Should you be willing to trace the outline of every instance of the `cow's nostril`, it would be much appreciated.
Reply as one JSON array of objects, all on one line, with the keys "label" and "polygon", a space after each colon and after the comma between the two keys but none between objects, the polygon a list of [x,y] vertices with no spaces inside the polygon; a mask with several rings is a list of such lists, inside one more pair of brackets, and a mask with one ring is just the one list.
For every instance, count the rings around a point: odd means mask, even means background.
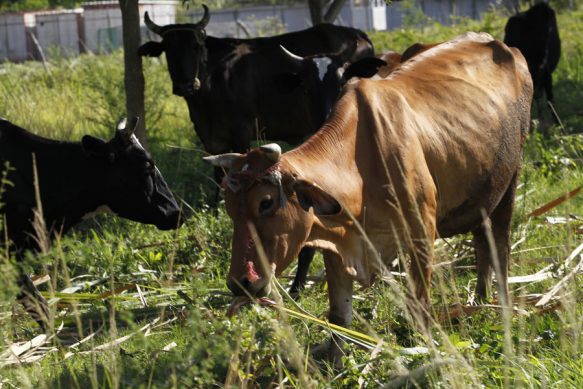
[{"label": "cow's nostril", "polygon": [[249,292],[251,285],[251,283],[247,277],[243,277],[240,281],[240,284],[242,288],[248,290]]}]

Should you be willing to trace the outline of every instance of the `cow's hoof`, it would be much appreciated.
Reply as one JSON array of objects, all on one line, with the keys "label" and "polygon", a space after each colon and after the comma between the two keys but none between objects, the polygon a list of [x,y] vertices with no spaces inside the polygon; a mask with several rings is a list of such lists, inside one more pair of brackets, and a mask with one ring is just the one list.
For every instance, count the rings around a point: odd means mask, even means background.
[{"label": "cow's hoof", "polygon": [[343,367],[343,363],[342,359],[346,354],[342,347],[344,343],[343,341],[336,339],[330,339],[311,348],[311,353],[312,357],[317,361],[327,362],[336,370],[341,370]]},{"label": "cow's hoof", "polygon": [[296,301],[299,299],[301,290],[303,290],[298,287],[295,287],[293,284],[291,288],[290,288],[288,293],[293,300]]}]

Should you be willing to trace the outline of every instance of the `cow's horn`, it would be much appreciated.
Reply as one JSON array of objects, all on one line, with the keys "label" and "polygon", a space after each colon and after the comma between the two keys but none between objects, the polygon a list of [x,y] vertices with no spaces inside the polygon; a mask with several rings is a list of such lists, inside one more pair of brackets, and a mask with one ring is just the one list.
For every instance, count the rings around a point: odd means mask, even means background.
[{"label": "cow's horn", "polygon": [[281,148],[278,144],[274,143],[273,143],[261,146],[260,147],[260,148],[270,160],[276,163],[279,162],[281,155]]},{"label": "cow's horn", "polygon": [[219,167],[228,168],[228,169],[232,168],[234,162],[238,159],[244,155],[237,153],[226,153],[224,154],[216,155],[204,157],[203,158],[204,161],[214,166]]},{"label": "cow's horn", "polygon": [[149,30],[159,35],[163,34],[162,33],[162,27],[156,24],[151,20],[149,16],[148,11],[146,11],[144,15],[144,21]]},{"label": "cow's horn", "polygon": [[133,134],[136,128],[139,121],[139,116],[138,118],[137,116],[132,118],[128,124],[126,118],[123,118],[118,122],[117,129],[120,133],[125,139],[129,139]]},{"label": "cow's horn", "polygon": [[208,7],[204,4],[202,4],[203,10],[204,8],[204,13],[202,18],[197,24],[196,22],[197,27],[204,28],[206,27],[210,20],[210,16]]},{"label": "cow's horn", "polygon": [[304,59],[302,57],[292,53],[288,50],[282,45],[280,45],[280,48],[284,54],[285,55],[289,57],[291,59],[295,61],[303,62]]}]

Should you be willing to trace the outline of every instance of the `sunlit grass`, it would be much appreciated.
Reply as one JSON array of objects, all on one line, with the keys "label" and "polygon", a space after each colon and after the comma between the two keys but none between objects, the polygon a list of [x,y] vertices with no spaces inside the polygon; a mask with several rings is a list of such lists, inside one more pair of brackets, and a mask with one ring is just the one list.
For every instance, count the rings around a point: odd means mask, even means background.
[{"label": "sunlit grass", "polygon": [[[347,334],[362,344],[351,344],[341,372],[308,356],[312,347],[328,338],[331,332],[325,321],[328,309],[326,285],[319,276],[323,268],[319,254],[310,273],[316,278],[302,294],[297,306],[284,296],[281,310],[252,305],[230,318],[225,315],[231,299],[224,282],[229,267],[231,224],[223,208],[216,214],[203,204],[214,189],[209,179],[212,170],[200,162],[200,150],[183,100],[170,94],[170,82],[164,62],[145,60],[149,146],[170,186],[195,210],[183,228],[170,233],[107,216],[85,222],[54,244],[49,253],[27,260],[28,269],[36,274],[50,274],[50,282],[39,286],[46,295],[63,299],[55,305],[55,329],[65,323],[58,336],[30,354],[44,356],[40,361],[0,367],[0,386],[35,387],[268,387],[377,387],[388,382],[395,385],[415,373],[420,386],[455,387],[583,387],[583,322],[582,275],[576,276],[560,294],[560,302],[546,310],[535,309],[532,304],[517,304],[526,314],[517,312],[510,321],[511,350],[504,351],[504,325],[498,310],[487,308],[446,321],[432,331],[432,340],[420,334],[401,309],[392,288],[381,280],[369,289],[355,288],[355,321]],[[582,96],[581,63],[581,11],[559,15],[564,53],[555,76],[558,109],[570,135],[562,136],[558,130],[549,141],[533,135],[528,141],[513,222],[513,247],[510,276],[531,275],[550,265],[554,276],[541,282],[511,285],[514,297],[546,292],[560,280],[560,265],[582,241],[583,195],[578,195],[538,218],[528,220],[527,213],[583,184],[582,157],[581,126],[580,103]],[[0,76],[0,115],[41,135],[78,141],[85,132],[108,138],[123,110],[122,57],[119,51],[110,56],[83,56],[72,60],[54,59],[47,72],[40,63],[4,64]],[[436,265],[433,282],[432,297],[436,318],[447,305],[468,302],[475,285],[474,259],[467,235],[436,244]],[[0,364],[5,361],[7,345],[39,337],[40,331],[13,302],[17,292],[13,285],[14,267],[4,252],[0,252]],[[468,30],[488,31],[500,39],[505,18],[494,14],[479,22],[462,21],[451,29],[432,25],[423,28],[371,34],[377,49],[402,50],[412,43],[442,41]],[[553,224],[546,216],[563,217],[563,223]],[[60,292],[67,287],[81,288],[66,296]],[[70,343],[86,340],[72,349]]]}]

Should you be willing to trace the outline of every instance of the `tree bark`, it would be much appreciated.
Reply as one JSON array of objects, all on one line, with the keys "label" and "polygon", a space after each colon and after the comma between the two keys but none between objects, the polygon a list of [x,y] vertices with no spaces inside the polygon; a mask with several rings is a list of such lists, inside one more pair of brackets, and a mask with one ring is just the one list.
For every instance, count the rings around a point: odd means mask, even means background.
[{"label": "tree bark", "polygon": [[324,21],[328,23],[332,23],[335,21],[343,7],[346,2],[346,0],[334,0],[329,6],[324,16]]},{"label": "tree bark", "polygon": [[124,54],[124,65],[125,69],[124,78],[124,84],[126,95],[126,113],[128,118],[136,116],[140,118],[135,134],[145,147],[146,141],[146,129],[144,99],[144,78],[142,70],[142,60],[138,53],[138,49],[141,43],[140,24],[140,18],[138,0],[119,0],[120,7],[122,15],[122,22]]},{"label": "tree bark", "polygon": [[338,16],[342,8],[346,2],[346,0],[333,0],[325,11],[325,5],[326,0],[308,0],[309,9],[312,22],[313,25],[324,23],[333,23]]},{"label": "tree bark", "polygon": [[309,7],[312,24],[315,25],[323,23],[323,1],[325,0],[308,0],[308,5]]}]

